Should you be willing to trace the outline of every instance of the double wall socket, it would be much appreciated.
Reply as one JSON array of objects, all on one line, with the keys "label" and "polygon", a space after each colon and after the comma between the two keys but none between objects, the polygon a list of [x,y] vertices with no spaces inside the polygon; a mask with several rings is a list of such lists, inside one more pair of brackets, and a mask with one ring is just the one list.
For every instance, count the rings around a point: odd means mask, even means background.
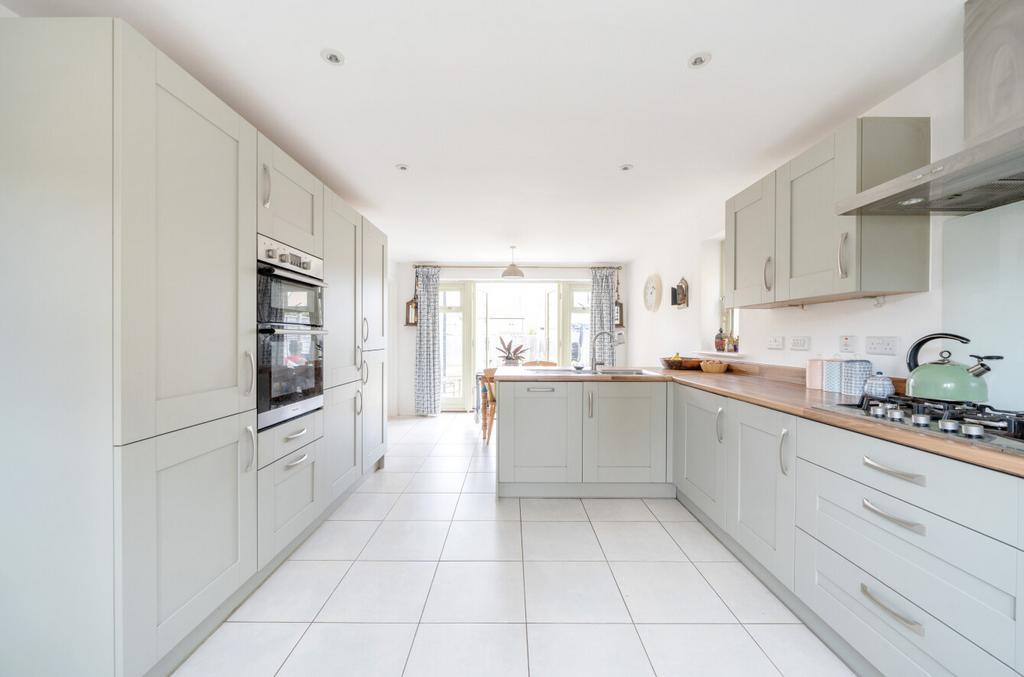
[{"label": "double wall socket", "polygon": [[767,349],[772,350],[783,350],[785,347],[785,336],[779,336],[775,335],[773,336],[769,336],[767,340]]},{"label": "double wall socket", "polygon": [[867,336],[865,340],[865,350],[867,354],[897,356],[899,347],[898,342],[898,337],[892,336]]},{"label": "double wall socket", "polygon": [[811,340],[809,336],[794,336],[790,338],[790,350],[799,351],[806,351],[810,350],[810,346]]}]

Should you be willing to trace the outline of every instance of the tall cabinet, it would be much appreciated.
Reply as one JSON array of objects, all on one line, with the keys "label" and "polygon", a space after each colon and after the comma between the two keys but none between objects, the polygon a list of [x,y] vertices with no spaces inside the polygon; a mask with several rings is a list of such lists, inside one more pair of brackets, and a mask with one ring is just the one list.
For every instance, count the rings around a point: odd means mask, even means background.
[{"label": "tall cabinet", "polygon": [[361,379],[363,386],[362,440],[363,470],[368,473],[384,454],[386,447],[387,404],[385,351],[387,317],[386,313],[388,244],[386,235],[364,217],[362,221],[362,272],[361,305],[362,313],[361,328],[362,348]]}]

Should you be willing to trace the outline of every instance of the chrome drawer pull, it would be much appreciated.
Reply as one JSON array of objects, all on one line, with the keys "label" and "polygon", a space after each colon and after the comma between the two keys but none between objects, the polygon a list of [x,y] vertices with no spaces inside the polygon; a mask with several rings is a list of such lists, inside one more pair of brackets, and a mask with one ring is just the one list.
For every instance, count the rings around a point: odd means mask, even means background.
[{"label": "chrome drawer pull", "polygon": [[721,427],[721,421],[724,408],[720,407],[716,411],[715,425],[717,441],[721,444],[723,441],[723,433]]},{"label": "chrome drawer pull", "polygon": [[303,428],[303,429],[295,433],[288,435],[284,438],[284,442],[289,442],[299,438],[306,434],[308,432],[307,428]]},{"label": "chrome drawer pull", "polygon": [[863,498],[862,503],[863,508],[897,525],[921,535],[926,535],[926,526],[920,523],[915,522],[903,519],[889,513],[877,507],[868,498]]},{"label": "chrome drawer pull", "polygon": [[308,459],[308,453],[304,453],[300,458],[288,463],[283,467],[286,469],[291,469],[301,464]]},{"label": "chrome drawer pull", "polygon": [[925,629],[921,624],[906,617],[891,609],[875,596],[865,584],[861,582],[860,590],[863,595],[891,617],[911,631],[921,636],[925,636]]},{"label": "chrome drawer pull", "polygon": [[772,261],[772,257],[768,256],[765,261],[763,269],[763,279],[766,291],[772,291],[772,284],[768,277],[768,268]]},{"label": "chrome drawer pull", "polygon": [[252,467],[255,460],[257,445],[256,434],[252,425],[245,428],[249,434],[250,440],[250,454],[248,462],[245,468],[245,472],[248,472]]},{"label": "chrome drawer pull", "polygon": [[843,232],[840,238],[837,250],[837,266],[840,279],[844,279],[848,276],[844,266],[844,252],[849,233],[847,232]]},{"label": "chrome drawer pull", "polygon": [[863,462],[865,466],[888,475],[922,486],[926,486],[926,476],[921,474],[912,473],[898,470],[881,464],[864,455]]},{"label": "chrome drawer pull", "polygon": [[552,387],[548,387],[544,388],[540,387],[528,387],[526,392],[554,392],[555,389]]},{"label": "chrome drawer pull", "polygon": [[588,417],[593,419],[593,391],[587,393],[588,403]]},{"label": "chrome drawer pull", "polygon": [[783,476],[789,476],[789,470],[785,463],[784,456],[784,441],[789,432],[787,428],[783,428],[780,433],[778,441],[778,455],[780,470]]}]

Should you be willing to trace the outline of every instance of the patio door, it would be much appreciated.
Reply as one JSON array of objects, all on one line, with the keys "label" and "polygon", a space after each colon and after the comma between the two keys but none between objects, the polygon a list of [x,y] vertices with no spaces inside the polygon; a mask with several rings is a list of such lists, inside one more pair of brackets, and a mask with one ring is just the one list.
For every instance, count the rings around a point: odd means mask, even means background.
[{"label": "patio door", "polygon": [[471,282],[442,282],[439,288],[438,320],[441,345],[441,409],[448,411],[465,411],[473,408],[473,372],[471,331],[472,303]]}]

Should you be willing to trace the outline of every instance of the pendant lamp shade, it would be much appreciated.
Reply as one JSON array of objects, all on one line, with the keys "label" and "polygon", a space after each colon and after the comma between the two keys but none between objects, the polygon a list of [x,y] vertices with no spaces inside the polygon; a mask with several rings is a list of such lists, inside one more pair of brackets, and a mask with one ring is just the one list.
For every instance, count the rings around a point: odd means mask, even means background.
[{"label": "pendant lamp shade", "polygon": [[510,264],[504,269],[501,275],[502,279],[511,279],[524,278],[524,274],[521,268],[516,265],[514,260],[515,246],[511,246],[512,255]]}]

